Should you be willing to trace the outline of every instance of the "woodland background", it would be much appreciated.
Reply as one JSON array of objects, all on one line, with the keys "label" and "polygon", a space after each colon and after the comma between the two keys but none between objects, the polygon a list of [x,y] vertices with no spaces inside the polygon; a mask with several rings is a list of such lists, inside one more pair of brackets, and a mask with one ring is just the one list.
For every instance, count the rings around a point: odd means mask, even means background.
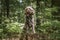
[{"label": "woodland background", "polygon": [[[18,34],[21,34],[22,31],[24,26],[25,18],[25,10],[24,12],[25,8],[25,7],[30,6],[30,5],[34,8],[36,17],[35,16],[36,20],[36,25],[35,30],[36,28],[36,33],[40,34],[45,37],[47,38],[48,37],[49,39],[54,40],[60,40],[60,0],[0,0],[0,38],[4,38],[8,36],[14,36]],[[46,36],[47,34],[48,36],[47,37]],[[44,40],[44,39],[43,38],[43,40]]]}]

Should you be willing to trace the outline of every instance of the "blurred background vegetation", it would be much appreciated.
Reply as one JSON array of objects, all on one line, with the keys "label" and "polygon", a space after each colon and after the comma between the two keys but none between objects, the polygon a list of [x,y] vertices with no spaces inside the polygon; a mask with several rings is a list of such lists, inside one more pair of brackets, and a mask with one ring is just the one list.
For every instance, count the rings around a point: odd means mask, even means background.
[{"label": "blurred background vegetation", "polygon": [[20,34],[22,31],[24,26],[25,18],[25,14],[23,13],[25,13],[24,9],[26,8],[24,7],[31,6],[35,9],[36,21],[36,26],[35,30],[36,28],[36,33],[37,33],[41,34],[39,33],[46,34],[47,34],[49,38],[53,39],[54,40],[60,40],[60,0],[0,0],[0,38],[3,37],[10,35],[16,34]]}]

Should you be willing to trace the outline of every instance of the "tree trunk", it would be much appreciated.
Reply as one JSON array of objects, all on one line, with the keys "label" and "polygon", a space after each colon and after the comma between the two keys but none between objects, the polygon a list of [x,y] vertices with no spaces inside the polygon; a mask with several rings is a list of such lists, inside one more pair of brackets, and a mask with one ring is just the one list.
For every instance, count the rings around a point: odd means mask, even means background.
[{"label": "tree trunk", "polygon": [[7,13],[7,17],[9,17],[9,0],[5,0],[6,11]]}]

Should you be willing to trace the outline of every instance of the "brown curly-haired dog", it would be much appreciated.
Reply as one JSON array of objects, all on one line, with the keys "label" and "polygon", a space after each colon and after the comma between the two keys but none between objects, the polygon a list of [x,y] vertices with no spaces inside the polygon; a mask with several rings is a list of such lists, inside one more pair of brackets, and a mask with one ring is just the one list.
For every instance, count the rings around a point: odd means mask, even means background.
[{"label": "brown curly-haired dog", "polygon": [[25,9],[26,14],[25,12],[26,16],[33,15],[35,13],[34,9],[30,6],[29,6],[25,8]]}]

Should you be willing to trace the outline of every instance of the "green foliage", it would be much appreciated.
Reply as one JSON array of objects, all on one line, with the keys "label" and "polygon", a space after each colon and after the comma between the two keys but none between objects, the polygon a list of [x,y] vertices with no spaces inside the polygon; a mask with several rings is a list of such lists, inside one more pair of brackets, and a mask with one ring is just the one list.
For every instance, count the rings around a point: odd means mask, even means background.
[{"label": "green foliage", "polygon": [[[10,33],[21,33],[23,30],[25,20],[24,16],[25,18],[25,14],[24,10],[26,6],[28,6],[32,5],[33,7],[34,9],[35,7],[36,13],[36,33],[39,33],[48,34],[50,38],[51,36],[52,39],[56,39],[58,37],[59,39],[60,35],[60,20],[57,20],[60,19],[60,18],[56,17],[55,19],[54,16],[57,16],[59,15],[60,17],[60,11],[59,13],[60,9],[60,6],[56,6],[54,5],[57,4],[55,5],[59,4],[57,3],[53,4],[53,5],[51,4],[55,2],[50,2],[53,0],[40,0],[42,1],[38,0],[22,0],[20,3],[20,0],[9,0],[9,16],[8,14],[9,18],[7,16],[7,10],[6,12],[7,8],[6,6],[8,5],[5,4],[5,0],[0,0],[0,10],[1,8],[0,13],[0,37],[3,36],[5,36]],[[59,10],[58,11],[58,9],[59,9]],[[56,19],[56,18],[57,18],[58,19]],[[53,19],[54,19],[54,20],[53,21]],[[58,14],[58,15],[57,15],[57,14]]]},{"label": "green foliage", "polygon": [[3,31],[3,29],[0,29],[0,35]]},{"label": "green foliage", "polygon": [[16,22],[15,23],[11,23],[7,24],[6,30],[7,28],[8,31],[6,32],[13,33],[21,33],[24,26],[24,24]]}]

